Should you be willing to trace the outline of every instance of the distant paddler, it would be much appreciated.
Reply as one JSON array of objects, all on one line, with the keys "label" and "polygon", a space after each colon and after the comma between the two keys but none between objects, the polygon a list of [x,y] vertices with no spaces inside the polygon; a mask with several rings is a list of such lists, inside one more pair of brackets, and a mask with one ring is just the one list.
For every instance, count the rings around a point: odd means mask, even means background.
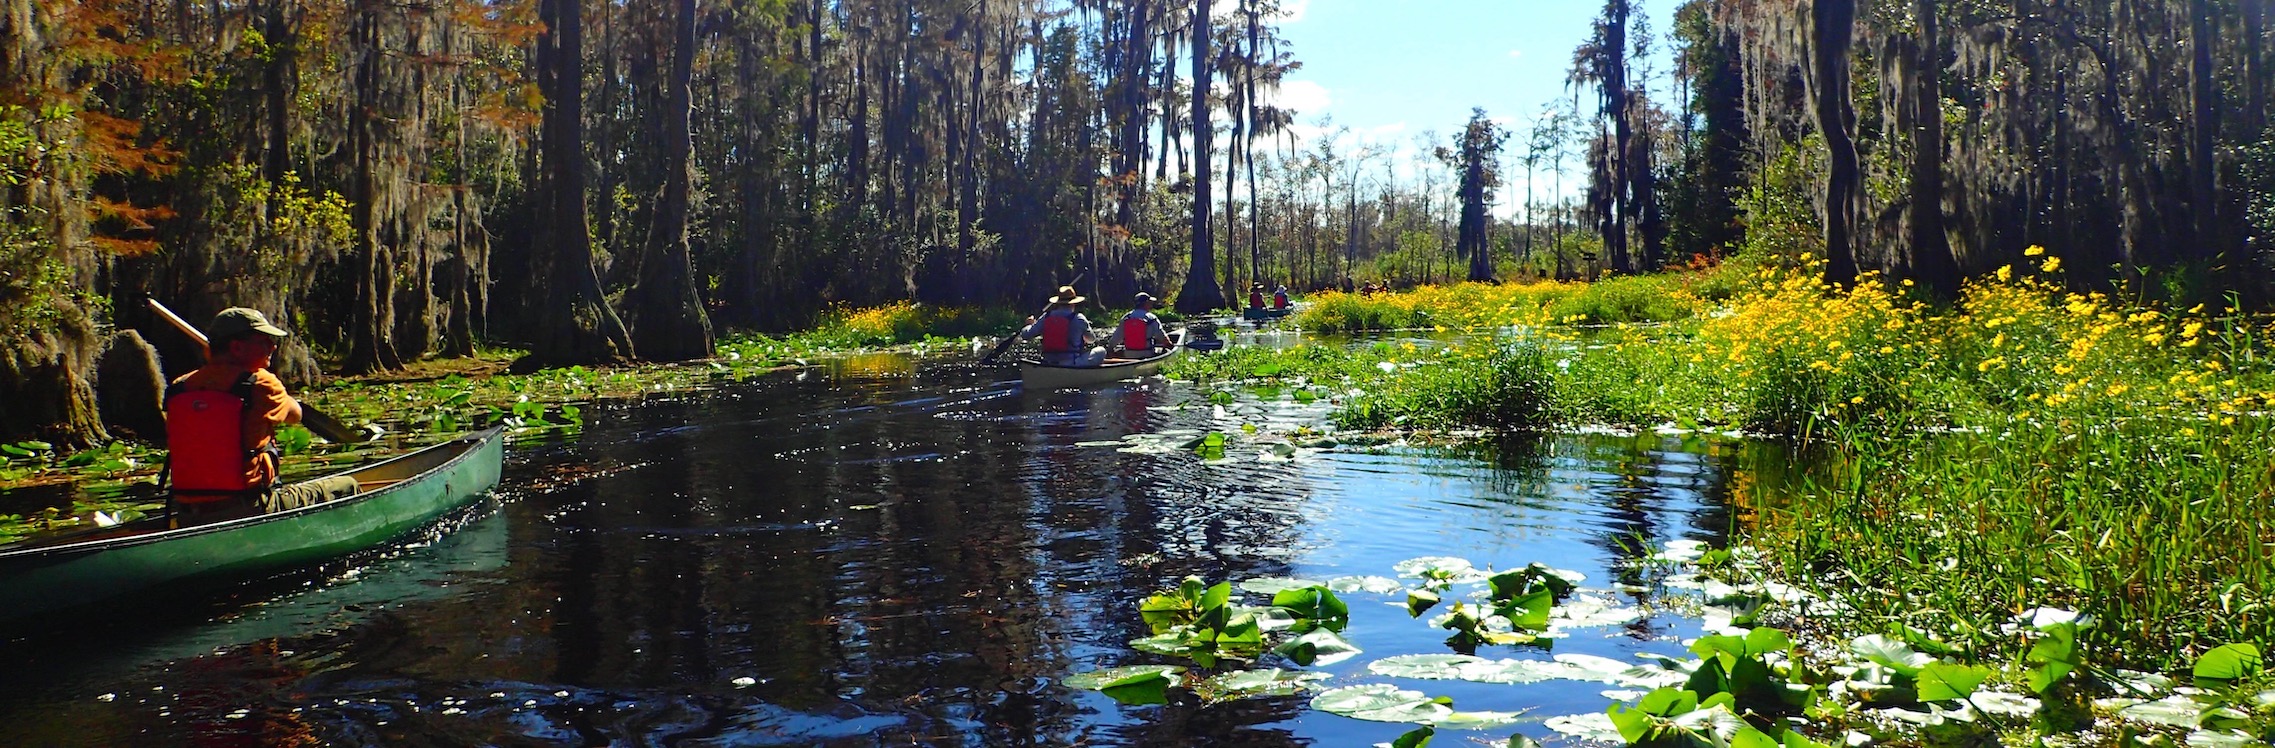
[{"label": "distant paddler", "polygon": [[1096,367],[1105,360],[1106,349],[1096,346],[1089,321],[1074,308],[1088,299],[1078,294],[1072,286],[1062,286],[1050,302],[1050,307],[1042,316],[1029,318],[1028,325],[1018,334],[1023,338],[1037,339],[1042,352],[1041,361],[1045,365],[1067,367]]},{"label": "distant paddler", "polygon": [[1157,301],[1151,294],[1141,292],[1134,295],[1135,308],[1124,316],[1119,323],[1120,340],[1125,355],[1132,358],[1148,357],[1172,348],[1175,344],[1166,332],[1160,319],[1154,312]]}]

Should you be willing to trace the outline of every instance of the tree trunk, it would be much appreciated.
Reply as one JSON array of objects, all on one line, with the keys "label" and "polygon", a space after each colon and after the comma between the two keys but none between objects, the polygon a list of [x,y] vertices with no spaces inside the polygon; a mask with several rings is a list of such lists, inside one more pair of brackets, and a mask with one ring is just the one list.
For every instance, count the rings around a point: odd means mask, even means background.
[{"label": "tree trunk", "polygon": [[2225,246],[2222,235],[2217,184],[2217,141],[2219,126],[2218,92],[2214,83],[2215,64],[2212,51],[2218,41],[2208,0],[2188,0],[2191,25],[2190,91],[2191,131],[2188,153],[2192,219],[2196,238],[2190,250],[2182,250],[2182,256],[2208,259],[2220,255]]},{"label": "tree trunk", "polygon": [[1191,127],[1196,167],[1194,178],[1191,229],[1191,262],[1187,277],[1175,303],[1175,310],[1188,314],[1200,313],[1226,306],[1224,290],[1216,284],[1210,221],[1211,201],[1209,152],[1211,148],[1212,130],[1207,98],[1211,79],[1210,67],[1209,0],[1197,0],[1193,16]]},{"label": "tree trunk", "polygon": [[664,181],[638,282],[627,294],[628,326],[634,349],[650,361],[680,361],[707,358],[714,354],[712,328],[696,288],[688,238],[692,161],[691,95],[693,58],[697,53],[695,31],[698,0],[679,0],[673,22],[674,45],[668,102],[663,111]]},{"label": "tree trunk", "polygon": [[558,365],[623,362],[635,352],[620,319],[606,304],[594,266],[586,208],[581,96],[581,11],[578,0],[540,0],[540,15],[546,29],[539,42],[538,80],[545,103],[540,138],[545,173],[538,258],[540,284],[534,290],[531,312],[534,328],[531,353],[516,364],[518,371]]},{"label": "tree trunk", "polygon": [[352,155],[351,192],[351,218],[355,235],[349,258],[350,284],[354,292],[347,331],[348,353],[343,365],[346,372],[356,374],[396,370],[402,367],[392,337],[392,313],[396,274],[393,270],[393,251],[380,237],[384,194],[378,169],[385,167],[380,158],[376,117],[381,117],[379,68],[383,57],[376,7],[364,7],[357,12],[354,23],[356,105],[349,110],[350,147]]},{"label": "tree trunk", "polygon": [[1861,171],[1854,136],[1854,112],[1851,98],[1850,57],[1856,6],[1855,0],[1817,0],[1810,5],[1813,44],[1810,82],[1816,122],[1829,150],[1827,193],[1824,199],[1825,282],[1842,286],[1853,285],[1858,273],[1853,244]]},{"label": "tree trunk", "polygon": [[1913,0],[1918,36],[1908,63],[1911,89],[1899,114],[1911,127],[1913,155],[1906,223],[1911,272],[1931,293],[1947,297],[1957,291],[1960,273],[1947,235],[1943,204],[1945,146],[1942,116],[1941,76],[1943,71],[1939,20],[1936,0]]}]

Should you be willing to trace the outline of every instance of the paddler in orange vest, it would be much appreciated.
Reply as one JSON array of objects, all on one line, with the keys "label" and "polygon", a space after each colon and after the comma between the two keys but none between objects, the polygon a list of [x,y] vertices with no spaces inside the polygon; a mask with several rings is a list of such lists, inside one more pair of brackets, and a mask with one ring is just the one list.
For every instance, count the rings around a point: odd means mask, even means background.
[{"label": "paddler in orange vest", "polygon": [[293,485],[279,484],[277,428],[301,422],[302,408],[267,367],[286,332],[272,324],[258,310],[238,307],[222,310],[206,328],[209,361],[168,386],[165,401],[169,451],[166,471],[178,517],[194,522],[207,522],[297,508],[356,493],[357,487],[352,477],[335,476]]},{"label": "paddler in orange vest", "polygon": [[1105,360],[1106,350],[1102,347],[1095,347],[1090,322],[1075,310],[1075,306],[1085,301],[1071,286],[1062,286],[1051,300],[1051,308],[1040,318],[1028,318],[1029,325],[1020,332],[1020,337],[1037,339],[1042,353],[1041,360],[1045,365],[1074,367],[1096,367]]},{"label": "paddler in orange vest", "polygon": [[1135,308],[1119,321],[1120,340],[1125,355],[1134,358],[1144,358],[1166,351],[1174,346],[1157,315],[1153,311],[1157,300],[1149,294],[1141,292],[1135,295]]}]

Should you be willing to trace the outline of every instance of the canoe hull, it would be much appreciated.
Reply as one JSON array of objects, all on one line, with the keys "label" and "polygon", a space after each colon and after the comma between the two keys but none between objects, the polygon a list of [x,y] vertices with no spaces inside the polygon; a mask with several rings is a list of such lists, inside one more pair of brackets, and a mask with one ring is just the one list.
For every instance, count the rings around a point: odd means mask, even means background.
[{"label": "canoe hull", "polygon": [[389,485],[335,501],[287,511],[198,526],[104,539],[0,552],[0,620],[19,619],[96,603],[166,586],[227,579],[240,579],[338,557],[394,539],[478,498],[497,483],[502,468],[503,432],[494,429],[345,473],[363,482],[392,481]]},{"label": "canoe hull", "polygon": [[1284,318],[1290,313],[1291,308],[1249,308],[1242,311],[1243,319],[1254,321],[1261,321]]},{"label": "canoe hull", "polygon": [[1100,385],[1123,380],[1154,375],[1183,350],[1181,331],[1176,342],[1164,353],[1145,359],[1121,363],[1111,363],[1097,367],[1071,367],[1049,366],[1033,362],[1022,362],[1020,366],[1022,385],[1028,389],[1060,389]]}]

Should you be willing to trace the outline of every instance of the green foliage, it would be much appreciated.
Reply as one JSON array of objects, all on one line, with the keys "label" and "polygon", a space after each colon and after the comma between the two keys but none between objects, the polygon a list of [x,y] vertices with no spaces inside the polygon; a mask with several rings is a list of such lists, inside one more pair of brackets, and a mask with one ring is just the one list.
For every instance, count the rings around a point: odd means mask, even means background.
[{"label": "green foliage", "polygon": [[1338,425],[1349,428],[1478,426],[1505,431],[1537,430],[1551,425],[1550,406],[1553,400],[1554,370],[1545,352],[1538,345],[1522,342],[1482,350],[1464,349],[1403,371],[1375,390],[1351,399],[1334,415]]}]

